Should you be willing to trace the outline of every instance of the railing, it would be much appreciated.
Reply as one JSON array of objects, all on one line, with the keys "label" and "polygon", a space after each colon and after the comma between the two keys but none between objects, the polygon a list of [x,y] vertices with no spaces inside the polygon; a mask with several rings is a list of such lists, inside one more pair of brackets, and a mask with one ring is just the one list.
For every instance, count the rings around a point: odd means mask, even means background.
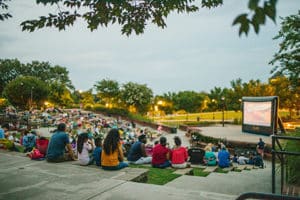
[{"label": "railing", "polygon": [[[284,169],[285,159],[285,155],[289,155],[300,156],[300,152],[295,152],[285,151],[282,147],[279,141],[280,139],[289,140],[296,140],[300,141],[300,137],[285,136],[273,135],[272,136],[272,193],[275,194],[275,178],[276,180],[275,166],[276,156],[279,158],[281,167],[281,194],[283,193],[284,177]],[[279,149],[280,150],[276,150],[276,144],[278,145]]]},{"label": "railing", "polygon": [[299,200],[299,198],[297,197],[282,195],[266,193],[258,193],[250,192],[248,193],[244,193],[239,196],[236,200],[254,199],[262,199],[279,200]]},{"label": "railing", "polygon": [[[300,137],[286,136],[272,135],[272,193],[257,193],[253,192],[245,193],[241,194],[236,200],[255,199],[262,199],[283,200],[299,200],[300,198],[295,196],[291,196],[283,195],[284,175],[285,155],[287,155],[300,156],[300,152],[295,152],[287,151],[282,148],[282,146],[279,141],[280,139],[285,140],[295,140],[300,141]],[[275,184],[276,174],[275,172],[276,156],[279,158],[281,167],[281,189],[280,194],[275,194],[276,190],[275,189]],[[276,148],[276,143],[280,149],[276,150]]]}]

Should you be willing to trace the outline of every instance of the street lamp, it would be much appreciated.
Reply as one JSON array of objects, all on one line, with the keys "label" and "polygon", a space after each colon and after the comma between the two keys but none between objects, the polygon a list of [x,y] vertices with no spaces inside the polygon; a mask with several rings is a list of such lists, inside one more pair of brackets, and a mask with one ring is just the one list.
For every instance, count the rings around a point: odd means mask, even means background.
[{"label": "street lamp", "polygon": [[215,115],[214,110],[215,112],[215,106],[214,108],[215,104],[215,99],[212,99],[213,107],[212,105],[213,113],[213,121],[215,119]]},{"label": "street lamp", "polygon": [[225,102],[225,97],[221,97],[222,103],[222,125],[224,128],[224,109],[225,105],[224,100]]},{"label": "street lamp", "polygon": [[32,109],[33,97],[33,91],[34,87],[32,85],[31,89],[31,93],[30,104],[30,111]]}]

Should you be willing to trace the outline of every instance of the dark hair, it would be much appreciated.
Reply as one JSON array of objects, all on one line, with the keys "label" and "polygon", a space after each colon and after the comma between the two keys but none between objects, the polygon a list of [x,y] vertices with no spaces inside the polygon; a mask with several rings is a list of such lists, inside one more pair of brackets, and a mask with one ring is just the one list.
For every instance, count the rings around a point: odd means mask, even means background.
[{"label": "dark hair", "polygon": [[146,135],[144,134],[140,134],[142,135],[138,136],[138,140],[141,141],[145,139],[146,139]]},{"label": "dark hair", "polygon": [[77,151],[80,153],[82,153],[82,151],[84,143],[85,140],[88,139],[88,134],[86,133],[82,133],[78,136],[77,145]]},{"label": "dark hair", "polygon": [[177,136],[174,137],[174,141],[176,145],[176,146],[180,146],[182,142],[181,143],[181,139]]},{"label": "dark hair", "polygon": [[66,129],[66,124],[64,123],[60,123],[59,125],[58,123],[57,131],[65,131]]},{"label": "dark hair", "polygon": [[9,124],[7,123],[5,123],[0,126],[3,128],[5,128],[9,130]]},{"label": "dark hair", "polygon": [[95,146],[100,147],[102,147],[102,138],[100,137],[96,137],[95,140]]},{"label": "dark hair", "polygon": [[103,148],[103,149],[106,154],[110,154],[114,152],[118,147],[119,141],[120,141],[120,137],[118,129],[111,129],[108,133],[104,141]]},{"label": "dark hair", "polygon": [[162,146],[166,146],[167,142],[167,141],[166,137],[162,136],[161,138],[160,136],[160,143]]}]

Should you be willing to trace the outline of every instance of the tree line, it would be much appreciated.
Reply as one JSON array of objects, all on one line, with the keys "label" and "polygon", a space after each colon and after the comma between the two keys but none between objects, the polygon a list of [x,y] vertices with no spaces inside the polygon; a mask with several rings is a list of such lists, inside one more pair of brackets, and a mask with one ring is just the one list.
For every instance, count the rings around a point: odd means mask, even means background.
[{"label": "tree line", "polygon": [[291,110],[299,110],[300,102],[300,98],[299,93],[294,92],[291,81],[286,76],[278,76],[270,78],[266,84],[258,80],[251,80],[248,82],[244,82],[240,79],[232,80],[230,88],[226,88],[216,87],[208,92],[185,91],[173,92],[168,92],[161,95],[154,95],[152,89],[145,84],[141,84],[132,82],[121,84],[114,80],[108,79],[104,79],[97,81],[92,88],[86,91],[80,91],[75,89],[70,79],[68,70],[64,67],[56,65],[52,66],[47,62],[41,62],[35,61],[25,64],[16,59],[0,59],[1,85],[0,91],[2,96],[7,99],[7,103],[15,106],[21,109],[25,109],[45,107],[45,102],[60,107],[77,107],[81,106],[83,108],[96,106],[97,104],[107,108],[120,108],[125,109],[131,112],[143,114],[150,113],[154,113],[158,110],[164,114],[170,114],[175,112],[182,111],[191,113],[196,112],[215,111],[223,109],[239,111],[241,108],[241,100],[243,96],[279,96],[280,100],[280,108],[285,108]]}]

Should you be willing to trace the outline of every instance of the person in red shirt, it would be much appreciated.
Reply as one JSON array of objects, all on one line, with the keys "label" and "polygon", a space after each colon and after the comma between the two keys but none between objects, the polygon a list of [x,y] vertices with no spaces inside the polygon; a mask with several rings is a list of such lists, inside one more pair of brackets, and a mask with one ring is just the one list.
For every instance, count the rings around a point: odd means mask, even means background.
[{"label": "person in red shirt", "polygon": [[170,157],[170,150],[167,146],[166,148],[167,143],[167,139],[164,137],[160,137],[160,144],[158,144],[153,148],[152,161],[152,166],[156,168],[164,168],[169,167],[171,166]]},{"label": "person in red shirt", "polygon": [[175,168],[184,168],[188,167],[187,163],[186,162],[188,158],[187,148],[181,146],[181,140],[177,135],[176,137],[175,135],[174,140],[175,145],[171,153],[172,161],[171,159],[172,167]]}]

